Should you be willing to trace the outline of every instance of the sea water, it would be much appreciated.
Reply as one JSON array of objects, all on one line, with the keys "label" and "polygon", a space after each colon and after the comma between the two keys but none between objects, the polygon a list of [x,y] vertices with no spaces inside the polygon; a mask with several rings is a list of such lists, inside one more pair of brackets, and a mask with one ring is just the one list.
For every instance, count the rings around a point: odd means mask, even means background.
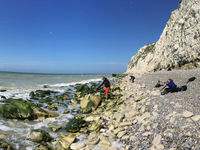
[{"label": "sea water", "polygon": [[[111,75],[86,74],[42,74],[20,73],[16,73],[0,72],[0,90],[5,90],[7,91],[0,92],[0,103],[3,103],[3,99],[1,97],[4,96],[7,98],[21,98],[29,101],[29,92],[41,89],[42,90],[53,90],[62,93],[66,91],[70,88],[73,90],[73,86],[77,84],[82,84],[94,82],[101,82],[101,76],[105,76],[112,80]],[[37,120],[26,122],[14,119],[5,119],[0,117],[0,139],[3,134],[5,139],[15,146],[16,149],[32,150],[38,145],[26,139],[28,133],[33,129],[44,129],[49,130],[49,125],[61,125],[64,123],[68,122],[69,119],[73,118],[73,115],[69,113],[65,114],[61,113],[68,108],[65,108],[61,108],[56,112],[60,114],[60,116],[53,119]],[[50,135],[55,138],[58,136],[56,133],[49,131]],[[44,84],[46,87],[48,88],[44,88]],[[76,107],[81,107],[77,105]]]}]

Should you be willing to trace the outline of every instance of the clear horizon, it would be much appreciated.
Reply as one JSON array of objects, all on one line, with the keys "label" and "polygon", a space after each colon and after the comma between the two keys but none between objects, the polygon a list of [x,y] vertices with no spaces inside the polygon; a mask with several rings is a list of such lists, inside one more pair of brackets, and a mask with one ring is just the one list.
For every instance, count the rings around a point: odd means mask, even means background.
[{"label": "clear horizon", "polygon": [[126,71],[128,63],[133,55],[143,46],[147,44],[156,42],[159,38],[173,10],[177,9],[179,0],[160,1],[158,0],[147,1],[141,0],[100,0],[44,0],[40,1],[30,0],[2,0],[0,7],[0,71],[36,73],[45,73],[66,74],[73,73],[77,74],[84,73],[105,74],[118,73],[122,73]]}]

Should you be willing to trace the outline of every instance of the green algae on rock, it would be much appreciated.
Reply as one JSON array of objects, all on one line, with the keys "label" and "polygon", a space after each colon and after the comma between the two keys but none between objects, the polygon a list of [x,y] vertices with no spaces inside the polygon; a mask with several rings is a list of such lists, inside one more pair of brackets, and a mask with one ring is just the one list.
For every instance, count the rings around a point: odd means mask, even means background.
[{"label": "green algae on rock", "polygon": [[50,95],[53,94],[58,93],[56,91],[46,90],[36,90],[34,93],[32,90],[32,93],[31,91],[29,95],[31,99],[37,99],[45,97]]},{"label": "green algae on rock", "polygon": [[86,121],[82,119],[79,118],[75,119],[77,118],[70,120],[66,126],[65,130],[66,128],[66,131],[70,132],[75,133],[79,131],[80,131],[80,129],[86,125]]},{"label": "green algae on rock", "polygon": [[54,113],[50,112],[48,112],[40,108],[35,104],[29,101],[26,101],[22,99],[15,99],[9,98],[11,99],[7,99],[6,104],[0,104],[0,116],[5,117],[3,118],[15,119],[26,120],[24,119],[32,120],[36,119],[40,117],[54,117],[59,116]]}]

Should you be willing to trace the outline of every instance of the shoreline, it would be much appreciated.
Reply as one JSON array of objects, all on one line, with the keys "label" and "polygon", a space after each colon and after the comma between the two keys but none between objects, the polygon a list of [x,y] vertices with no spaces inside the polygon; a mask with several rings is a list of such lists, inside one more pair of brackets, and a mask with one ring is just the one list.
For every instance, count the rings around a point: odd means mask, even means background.
[{"label": "shoreline", "polygon": [[[181,149],[200,149],[199,144],[200,139],[199,134],[200,106],[194,96],[194,93],[199,93],[200,89],[199,87],[200,79],[200,69],[192,69],[194,70],[178,71],[163,71],[152,73],[147,73],[136,78],[134,83],[129,82],[130,77],[125,75],[118,76],[118,81],[112,85],[112,92],[111,99],[102,101],[98,106],[98,107],[91,112],[87,113],[79,113],[80,109],[75,106],[82,105],[81,102],[85,97],[80,97],[81,92],[76,92],[75,99],[69,99],[69,106],[66,110],[71,111],[76,114],[63,125],[55,125],[50,128],[59,136],[53,140],[58,144],[54,145],[49,144],[46,145],[42,144],[37,144],[36,150],[46,149],[48,148],[53,150],[56,145],[62,149],[66,149],[70,148],[76,150],[102,150],[106,149],[111,150],[130,150],[149,149],[154,150],[168,149],[172,150]],[[185,84],[186,79],[192,76],[196,76],[196,80],[188,84],[188,89],[186,91],[175,93],[170,93],[161,97],[159,89],[153,88],[158,79],[165,80],[171,78],[179,85]],[[75,119],[82,119],[86,124],[77,131],[73,133],[64,131],[62,131],[69,122]],[[46,122],[49,120],[55,120],[55,118],[46,118],[41,122]],[[89,91],[79,88],[85,92],[86,98]],[[91,89],[93,94],[95,95],[96,91]],[[65,116],[63,113],[60,117]],[[179,76],[181,72],[183,76]],[[104,90],[102,90],[102,94],[104,94]],[[191,101],[187,101],[189,97]],[[79,85],[84,87],[84,84]]]}]

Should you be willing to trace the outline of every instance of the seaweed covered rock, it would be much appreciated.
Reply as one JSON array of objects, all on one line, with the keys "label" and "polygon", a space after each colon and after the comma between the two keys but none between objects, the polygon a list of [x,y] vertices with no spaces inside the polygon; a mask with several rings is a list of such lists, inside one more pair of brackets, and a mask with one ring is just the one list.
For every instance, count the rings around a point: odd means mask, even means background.
[{"label": "seaweed covered rock", "polygon": [[81,111],[84,113],[88,113],[96,109],[99,105],[101,101],[101,97],[99,96],[94,95],[90,94],[88,95],[87,95],[81,99],[80,106],[81,104]]},{"label": "seaweed covered rock", "polygon": [[47,134],[47,132],[43,130],[37,130],[39,129],[35,130],[31,130],[28,135],[27,138],[28,139],[34,142],[38,142],[39,143],[43,142],[47,142],[51,141],[52,138],[50,136],[48,132]]},{"label": "seaweed covered rock", "polygon": [[68,93],[64,93],[55,97],[57,99],[55,100],[62,101],[70,99],[69,98],[69,94]]},{"label": "seaweed covered rock", "polygon": [[31,91],[29,95],[31,99],[38,99],[43,98],[47,96],[51,96],[49,95],[57,93],[56,91],[46,90],[36,90],[34,93],[32,90],[32,93]]},{"label": "seaweed covered rock", "polygon": [[77,92],[78,94],[79,92],[78,97],[83,97],[89,94],[94,94],[95,93],[98,86],[96,83],[92,83],[90,87],[86,84],[81,84],[76,86],[75,88]]},{"label": "seaweed covered rock", "polygon": [[32,108],[37,106],[34,103],[26,101],[22,99],[8,99],[6,104],[0,104],[0,116],[7,118],[14,119],[28,119],[33,120],[35,117],[33,111],[33,109]]},{"label": "seaweed covered rock", "polygon": [[65,130],[66,128],[66,131],[74,133],[80,131],[80,129],[86,125],[86,122],[82,119],[78,118],[77,120],[76,118],[71,120],[70,120],[66,126]]},{"label": "seaweed covered rock", "polygon": [[10,98],[12,99],[7,99],[6,104],[0,104],[0,116],[6,118],[12,119],[16,119],[25,120],[25,119],[32,120],[36,119],[40,117],[53,117],[57,116],[54,112],[54,115],[52,112],[48,112],[40,108],[35,104],[29,101],[26,101],[22,99],[14,99]]},{"label": "seaweed covered rock", "polygon": [[45,97],[47,98],[42,98],[40,101],[40,103],[49,103],[54,99],[50,97]]}]

